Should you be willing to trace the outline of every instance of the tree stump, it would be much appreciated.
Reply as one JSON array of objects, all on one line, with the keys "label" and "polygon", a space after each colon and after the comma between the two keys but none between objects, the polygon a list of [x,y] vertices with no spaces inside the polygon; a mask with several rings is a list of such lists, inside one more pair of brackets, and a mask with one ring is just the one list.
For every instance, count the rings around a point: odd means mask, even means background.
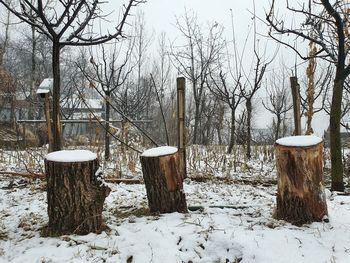
[{"label": "tree stump", "polygon": [[187,213],[187,206],[184,192],[183,191],[183,170],[181,166],[181,157],[176,147],[163,146],[165,147],[159,147],[147,150],[140,157],[145,184],[146,188],[150,211],[153,212],[167,213],[176,212]]},{"label": "tree stump", "polygon": [[49,221],[48,226],[48,233],[51,235],[74,234],[87,234],[91,232],[99,233],[103,230],[104,226],[102,215],[104,200],[108,196],[110,189],[102,183],[96,174],[99,166],[96,154],[89,151],[81,150],[73,151],[59,151],[53,152],[47,155],[45,161],[45,167],[47,179],[47,196]]},{"label": "tree stump", "polygon": [[278,183],[277,200],[277,206],[275,216],[276,218],[285,220],[295,225],[300,225],[316,221],[320,221],[328,215],[324,188],[323,183],[323,144],[322,139],[315,136],[294,136],[280,139],[276,141],[275,147],[277,167],[277,179]]}]

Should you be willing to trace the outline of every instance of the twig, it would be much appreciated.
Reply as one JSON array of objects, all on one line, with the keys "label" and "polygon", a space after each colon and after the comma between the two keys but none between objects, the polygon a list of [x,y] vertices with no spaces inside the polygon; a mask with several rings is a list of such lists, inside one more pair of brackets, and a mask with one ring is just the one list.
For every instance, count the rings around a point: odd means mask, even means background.
[{"label": "twig", "polygon": [[35,179],[43,179],[47,176],[45,174],[29,173],[14,172],[8,171],[0,171],[0,175],[11,175],[25,177]]},{"label": "twig", "polygon": [[141,180],[137,179],[119,179],[107,178],[103,178],[104,181],[108,183],[114,183],[118,184],[122,183],[127,184],[143,184],[143,182]]},{"label": "twig", "polygon": [[162,103],[160,99],[158,91],[156,86],[155,81],[151,72],[150,76],[156,93],[158,102],[159,104],[162,117],[165,131],[166,135],[167,145],[169,145],[169,139],[167,127],[165,117],[163,108]]},{"label": "twig", "polygon": [[81,97],[82,101],[87,108],[104,130],[105,130],[115,139],[127,147],[141,154],[142,152],[133,147],[125,142],[115,135],[108,130],[107,130],[106,126],[102,124],[102,121],[101,121],[97,118],[95,114],[91,109],[85,100],[83,95],[79,89],[78,90],[79,96]]}]

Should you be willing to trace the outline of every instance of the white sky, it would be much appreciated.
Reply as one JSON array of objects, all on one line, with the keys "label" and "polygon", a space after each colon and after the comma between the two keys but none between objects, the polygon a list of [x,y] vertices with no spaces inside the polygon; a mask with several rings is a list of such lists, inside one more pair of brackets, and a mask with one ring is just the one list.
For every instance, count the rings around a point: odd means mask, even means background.
[{"label": "white sky", "polygon": [[[233,18],[237,44],[238,48],[242,47],[246,37],[249,25],[251,27],[254,8],[254,0],[162,0],[151,0],[139,7],[145,12],[146,26],[151,33],[152,29],[156,36],[164,30],[167,34],[168,38],[173,40],[179,36],[179,33],[175,26],[176,18],[184,14],[185,9],[192,10],[197,14],[199,22],[204,24],[207,21],[215,21],[224,26],[225,30],[224,34],[228,41],[232,40],[232,32],[231,13],[230,9],[232,9]],[[281,59],[291,67],[294,65],[296,57],[294,53],[284,47],[280,47],[279,51],[280,55],[276,59],[274,65],[270,65],[268,70],[278,67]],[[322,136],[324,131],[328,126],[328,117],[324,114],[319,114],[314,117],[313,125],[317,136]],[[269,124],[271,120],[264,108],[261,106],[256,111],[255,120],[257,126],[262,128]],[[255,0],[255,5],[256,15],[260,18],[264,20],[270,5],[269,0]],[[257,23],[257,31],[265,36],[267,32],[267,27],[262,23]],[[277,0],[277,4],[280,14],[284,13],[285,0]],[[273,42],[269,42],[269,47],[273,53],[276,47]],[[290,0],[290,3],[302,2],[304,1]],[[250,60],[247,54],[246,59]],[[298,60],[298,63],[302,61]]]},{"label": "white sky", "polygon": [[[252,24],[252,13],[254,9],[253,4],[253,0],[168,0],[150,0],[146,3],[139,6],[144,11],[146,20],[146,25],[150,32],[154,32],[157,36],[163,31],[167,33],[168,38],[172,40],[179,36],[179,32],[175,25],[176,21],[176,17],[181,17],[185,12],[185,10],[193,11],[197,14],[198,22],[204,25],[208,21],[212,22],[215,21],[224,26],[225,30],[224,33],[228,41],[232,40],[232,32],[231,13],[230,9],[232,9],[233,19],[238,46],[244,42],[248,31],[248,27]],[[267,0],[256,0],[256,11],[258,17],[265,18],[265,9],[268,9],[269,4]],[[258,28],[259,32],[266,34],[267,28],[259,22]]]},{"label": "white sky", "polygon": [[[192,10],[196,12],[200,21],[203,22],[208,21],[216,21],[220,24],[223,24],[227,29],[231,29],[231,18],[230,9],[233,9],[234,22],[237,27],[244,31],[251,22],[251,16],[248,11],[248,9],[253,11],[253,0],[215,0],[217,1],[209,0],[150,0],[141,6],[145,13],[148,25],[158,31],[174,31],[175,16],[180,16],[184,13],[185,9]],[[263,17],[264,12],[262,7],[268,5],[268,0],[258,0],[257,14]]]}]

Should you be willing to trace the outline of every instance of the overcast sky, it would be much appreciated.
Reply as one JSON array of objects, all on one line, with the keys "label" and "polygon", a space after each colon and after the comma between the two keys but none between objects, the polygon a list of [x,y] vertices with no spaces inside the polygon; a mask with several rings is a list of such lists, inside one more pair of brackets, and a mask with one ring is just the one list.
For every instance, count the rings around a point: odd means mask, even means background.
[{"label": "overcast sky", "polygon": [[[176,18],[184,14],[185,9],[192,10],[197,14],[199,22],[204,24],[208,21],[215,21],[221,24],[225,27],[225,35],[228,41],[232,40],[232,32],[231,13],[230,9],[232,9],[233,18],[237,41],[237,46],[242,46],[247,34],[248,28],[252,24],[252,20],[254,8],[254,0],[162,0],[150,0],[140,8],[145,12],[147,30],[154,31],[156,35],[163,31],[167,33],[168,38],[174,39],[180,34],[175,26]],[[296,57],[294,53],[283,47],[279,48],[280,54],[275,63],[269,67],[269,71],[279,66],[281,58],[291,67],[294,65]],[[328,124],[327,117],[323,114],[315,116],[313,123],[315,131],[319,136],[323,136],[323,130],[327,128]],[[269,8],[269,0],[255,0],[255,7],[257,18],[265,19],[265,14]],[[254,117],[259,127],[266,127],[267,122],[272,121],[266,118],[266,114],[260,114],[266,110],[262,109],[258,109],[258,114]],[[266,35],[267,31],[267,27],[262,23],[257,23],[257,29],[259,33]],[[285,1],[277,1],[277,6],[280,14],[284,13]],[[274,44],[269,42],[271,49],[274,49]],[[296,0],[290,0],[291,3],[296,3]]]},{"label": "overcast sky", "polygon": [[[150,0],[141,7],[144,10],[147,18],[147,23],[157,31],[167,31],[174,27],[175,20],[175,16],[180,16],[185,12],[185,8],[196,12],[200,21],[204,22],[207,21],[216,21],[229,29],[231,26],[231,20],[230,9],[233,9],[234,23],[243,30],[251,23],[251,16],[248,10],[253,11],[253,0],[215,0],[217,1],[209,0]],[[268,6],[268,0],[258,0],[257,8],[257,14],[263,17],[264,11],[264,6]]]},{"label": "overcast sky", "polygon": [[[169,38],[174,38],[179,34],[175,25],[176,17],[179,17],[185,13],[185,9],[194,11],[197,14],[199,22],[204,24],[209,21],[215,21],[224,26],[227,37],[232,39],[231,12],[231,8],[238,41],[243,41],[249,26],[252,22],[252,16],[249,11],[253,12],[253,0],[169,0],[150,0],[141,6],[140,7],[145,13],[148,28],[158,34],[163,31],[166,32]],[[268,0],[257,0],[256,9],[257,16],[264,18],[265,14],[264,9],[267,9],[269,5]],[[261,26],[260,30],[266,33],[266,27]]]}]

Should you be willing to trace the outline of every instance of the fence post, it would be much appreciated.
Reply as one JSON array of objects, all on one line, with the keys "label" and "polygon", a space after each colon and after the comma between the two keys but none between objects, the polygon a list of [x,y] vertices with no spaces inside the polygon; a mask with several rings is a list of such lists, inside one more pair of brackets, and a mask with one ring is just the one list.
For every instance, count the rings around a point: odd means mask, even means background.
[{"label": "fence post", "polygon": [[186,142],[185,115],[185,79],[184,77],[180,77],[178,78],[177,79],[177,105],[178,133],[178,150],[180,154],[180,160],[181,166],[183,170],[183,177],[185,178],[187,177],[186,162]]},{"label": "fence post", "polygon": [[45,93],[44,96],[44,101],[45,115],[47,127],[47,131],[49,143],[49,147],[48,152],[51,152],[53,148],[53,140],[51,126],[50,110],[49,97],[49,93]]},{"label": "fence post", "polygon": [[294,131],[293,135],[301,135],[301,129],[300,110],[300,101],[299,86],[298,82],[297,77],[290,77],[291,86],[292,92],[293,105],[294,117]]}]

